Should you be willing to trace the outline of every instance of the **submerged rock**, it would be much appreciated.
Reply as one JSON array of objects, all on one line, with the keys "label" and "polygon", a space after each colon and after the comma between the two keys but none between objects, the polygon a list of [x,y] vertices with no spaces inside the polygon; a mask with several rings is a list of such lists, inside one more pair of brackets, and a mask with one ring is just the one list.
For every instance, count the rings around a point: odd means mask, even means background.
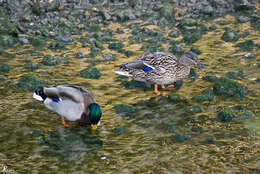
[{"label": "submerged rock", "polygon": [[114,50],[119,50],[123,48],[124,47],[123,43],[119,43],[115,42],[110,44],[109,44],[108,48]]},{"label": "submerged rock", "polygon": [[44,80],[41,79],[34,74],[30,73],[30,74],[23,75],[19,80],[17,84],[17,88],[18,87],[22,89],[32,91],[36,90],[37,87],[44,84]]},{"label": "submerged rock", "polygon": [[127,131],[127,129],[123,127],[119,127],[121,128],[114,128],[114,132],[120,134],[126,133]]},{"label": "submerged rock", "polygon": [[196,105],[198,106],[193,106],[187,109],[188,114],[189,113],[193,113],[191,114],[195,113],[199,113],[202,112],[201,106],[200,106]]},{"label": "submerged rock", "polygon": [[208,75],[202,77],[202,79],[206,81],[213,82],[215,82],[219,79],[215,76],[206,76]]},{"label": "submerged rock", "polygon": [[173,138],[176,142],[181,142],[188,139],[190,137],[188,135],[184,134],[177,134],[179,135],[174,135]]},{"label": "submerged rock", "polygon": [[80,71],[80,76],[86,78],[94,79],[98,79],[101,75],[100,71],[95,67],[93,66],[88,66],[88,67]]},{"label": "submerged rock", "polygon": [[240,71],[236,72],[229,72],[225,74],[226,77],[232,79],[238,79],[239,77],[243,78],[244,74],[243,71]]},{"label": "submerged rock", "polygon": [[245,87],[241,85],[235,81],[231,80],[227,78],[222,77],[216,81],[213,87],[213,90],[216,95],[232,97],[244,97],[245,91]]},{"label": "submerged rock", "polygon": [[0,63],[0,74],[7,73],[10,71],[10,66],[9,65],[4,63]]},{"label": "submerged rock", "polygon": [[44,42],[43,38],[37,37],[31,37],[29,40],[32,45],[36,47],[44,47],[45,45],[45,40]]},{"label": "submerged rock", "polygon": [[44,56],[41,62],[43,64],[47,66],[55,66],[61,63],[61,60],[57,58],[56,59],[52,56],[51,55],[48,55]]},{"label": "submerged rock", "polygon": [[212,89],[208,88],[202,91],[203,95],[197,96],[192,97],[192,100],[197,101],[210,101],[214,99],[214,94]]},{"label": "submerged rock", "polygon": [[223,40],[227,42],[236,42],[240,37],[240,35],[238,34],[239,33],[233,30],[227,29],[229,30],[225,31],[221,38]]},{"label": "submerged rock", "polygon": [[40,63],[36,62],[32,62],[34,63],[29,63],[25,64],[25,68],[31,71],[33,71],[39,68],[40,67]]},{"label": "submerged rock", "polygon": [[124,104],[118,104],[113,107],[114,108],[116,113],[122,116],[129,116],[133,113],[135,112],[135,108],[133,106]]},{"label": "submerged rock", "polygon": [[241,51],[252,51],[253,50],[255,45],[253,41],[251,40],[247,40],[243,42],[241,42],[235,45],[235,47],[239,47]]},{"label": "submerged rock", "polygon": [[48,47],[50,49],[56,51],[58,49],[66,49],[66,47],[64,43],[62,42],[60,42],[54,41],[50,43]]},{"label": "submerged rock", "polygon": [[223,110],[219,112],[217,116],[217,120],[222,122],[226,122],[230,121],[235,117],[232,111],[230,110]]}]

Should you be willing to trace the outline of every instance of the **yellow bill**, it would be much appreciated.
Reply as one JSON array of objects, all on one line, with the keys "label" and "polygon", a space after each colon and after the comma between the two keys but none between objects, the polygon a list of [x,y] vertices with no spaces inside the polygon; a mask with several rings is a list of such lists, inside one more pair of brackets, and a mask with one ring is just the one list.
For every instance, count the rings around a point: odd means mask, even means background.
[{"label": "yellow bill", "polygon": [[96,130],[98,128],[97,124],[92,124],[91,126],[91,130]]}]

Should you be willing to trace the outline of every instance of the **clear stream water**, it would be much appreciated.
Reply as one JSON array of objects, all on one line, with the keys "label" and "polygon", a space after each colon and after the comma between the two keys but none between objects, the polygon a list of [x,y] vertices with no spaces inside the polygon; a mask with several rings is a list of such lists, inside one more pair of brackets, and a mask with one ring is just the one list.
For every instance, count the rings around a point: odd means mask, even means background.
[{"label": "clear stream water", "polygon": [[[66,50],[51,51],[47,48],[35,48],[29,45],[4,50],[17,56],[13,58],[1,56],[0,61],[9,64],[11,68],[10,72],[1,76],[6,79],[0,82],[0,165],[17,173],[93,173],[179,173],[260,173],[260,83],[254,80],[260,78],[259,60],[259,49],[254,51],[255,57],[251,59],[244,58],[248,52],[237,52],[238,48],[234,47],[234,43],[221,41],[221,37],[226,26],[238,29],[242,32],[249,28],[251,34],[245,38],[241,38],[236,43],[251,39],[255,44],[260,44],[259,32],[250,27],[249,23],[239,24],[233,23],[223,26],[217,25],[217,30],[206,34],[194,44],[203,53],[198,57],[206,69],[202,71],[197,71],[199,76],[194,82],[186,78],[180,89],[162,92],[161,96],[156,98],[151,87],[142,88],[138,87],[129,89],[122,86],[121,81],[131,79],[121,79],[111,71],[115,66],[136,58],[146,52],[140,51],[142,44],[136,43],[130,44],[127,38],[131,35],[130,29],[119,24],[113,24],[107,27],[115,31],[119,27],[124,30],[124,34],[115,33],[114,37],[124,42],[125,47],[136,54],[128,58],[122,54],[108,49],[106,44],[102,54],[109,53],[117,54],[116,60],[99,63],[95,66],[100,70],[102,76],[98,79],[86,79],[79,76],[79,71],[90,64],[85,61],[90,58],[78,59],[70,55],[70,64],[66,65],[48,66],[41,65],[34,73],[45,81],[47,85],[65,83],[76,84],[89,90],[101,106],[103,111],[102,126],[98,131],[92,132],[84,127],[63,128],[58,115],[44,107],[42,103],[33,100],[31,92],[19,90],[13,86],[23,74],[27,74],[28,70],[23,67],[28,61],[35,62],[41,62],[43,56],[30,54],[30,50],[36,49],[45,55],[50,54],[57,57],[62,54],[73,55],[78,52],[88,55],[90,48],[83,48],[80,43],[68,45]],[[224,76],[228,71],[244,71],[244,77],[235,80],[254,92],[241,99],[215,96],[213,101],[196,102],[190,99],[196,95],[200,95],[203,89],[212,88],[213,83],[202,80],[202,76],[207,75]],[[251,117],[224,123],[210,120],[222,109],[230,109],[237,115],[247,110],[251,113]],[[129,116],[123,116],[116,113],[113,106],[118,104],[126,104],[135,106],[135,111]],[[187,108],[195,105],[201,105],[202,113],[186,114]],[[171,101],[164,99],[170,95],[179,95],[180,101]],[[185,135],[188,139],[181,141],[177,141],[172,137],[177,135]],[[245,110],[239,111],[232,109],[236,105],[246,106]],[[235,21],[232,16],[226,16],[225,20]],[[145,27],[155,30],[159,27],[150,25]],[[83,86],[82,82],[89,82],[89,86]],[[165,37],[170,29],[164,29]],[[167,49],[168,45],[163,43],[163,48]],[[186,50],[191,46],[184,46]],[[193,129],[199,126],[198,131]]]}]

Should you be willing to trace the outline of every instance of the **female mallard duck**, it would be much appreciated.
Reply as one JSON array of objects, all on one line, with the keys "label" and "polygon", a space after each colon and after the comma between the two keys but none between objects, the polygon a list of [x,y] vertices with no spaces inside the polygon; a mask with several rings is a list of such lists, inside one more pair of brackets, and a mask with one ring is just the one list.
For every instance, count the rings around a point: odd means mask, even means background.
[{"label": "female mallard duck", "polygon": [[120,65],[120,69],[113,71],[116,73],[124,76],[131,77],[135,80],[145,82],[150,84],[154,84],[154,90],[157,95],[158,91],[158,85],[161,85],[162,88],[165,89],[165,84],[171,84],[176,81],[180,80],[188,76],[190,72],[190,65],[195,64],[199,69],[203,68],[198,59],[197,55],[191,51],[186,52],[178,59],[173,55],[166,53],[161,52],[157,52],[150,54],[144,55],[134,60],[124,64]]},{"label": "female mallard duck", "polygon": [[76,121],[81,123],[91,125],[92,130],[96,130],[98,125],[100,124],[100,119],[102,114],[100,107],[88,91],[76,86],[70,85],[56,85],[58,86],[53,86],[39,87],[34,93],[32,97],[43,102],[47,108],[57,113],[62,116],[62,123],[64,126],[68,126],[65,121],[64,117],[71,121]]}]

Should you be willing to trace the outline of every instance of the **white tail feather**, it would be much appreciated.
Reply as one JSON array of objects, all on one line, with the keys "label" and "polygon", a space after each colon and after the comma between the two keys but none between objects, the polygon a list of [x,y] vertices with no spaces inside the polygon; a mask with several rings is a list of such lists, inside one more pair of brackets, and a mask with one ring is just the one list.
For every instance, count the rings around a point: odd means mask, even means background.
[{"label": "white tail feather", "polygon": [[37,95],[34,91],[33,96],[33,98],[37,99],[35,100],[43,101],[43,98],[39,95]]},{"label": "white tail feather", "polygon": [[113,70],[115,73],[123,76],[131,77],[133,76],[126,71],[117,70]]}]

